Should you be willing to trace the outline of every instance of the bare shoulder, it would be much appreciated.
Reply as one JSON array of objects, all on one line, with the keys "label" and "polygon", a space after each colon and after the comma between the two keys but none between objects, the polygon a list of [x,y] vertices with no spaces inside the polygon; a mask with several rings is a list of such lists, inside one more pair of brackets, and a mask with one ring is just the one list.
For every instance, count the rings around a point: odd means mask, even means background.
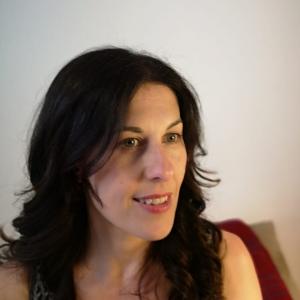
[{"label": "bare shoulder", "polygon": [[9,263],[5,263],[7,264],[0,265],[0,300],[27,300],[29,295],[28,291],[27,278],[25,270],[20,265]]},{"label": "bare shoulder", "polygon": [[223,265],[224,294],[225,299],[261,300],[262,298],[260,287],[252,259],[244,243],[237,235],[224,231],[222,231],[223,240],[220,253]]}]

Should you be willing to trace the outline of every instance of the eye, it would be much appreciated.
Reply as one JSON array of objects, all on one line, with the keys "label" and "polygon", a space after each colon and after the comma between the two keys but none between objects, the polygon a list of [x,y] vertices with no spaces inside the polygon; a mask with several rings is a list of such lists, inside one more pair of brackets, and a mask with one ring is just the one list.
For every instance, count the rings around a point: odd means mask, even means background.
[{"label": "eye", "polygon": [[177,143],[182,137],[182,135],[177,133],[168,133],[165,137],[165,142],[168,143]]},{"label": "eye", "polygon": [[132,148],[136,147],[140,145],[140,143],[139,139],[135,138],[127,138],[123,140],[119,143],[120,145],[121,146],[125,148]]}]

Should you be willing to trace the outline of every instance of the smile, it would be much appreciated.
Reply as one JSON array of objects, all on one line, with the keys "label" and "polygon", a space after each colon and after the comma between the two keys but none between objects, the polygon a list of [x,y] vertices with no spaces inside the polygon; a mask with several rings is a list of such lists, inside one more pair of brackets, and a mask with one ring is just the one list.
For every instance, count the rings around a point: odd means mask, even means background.
[{"label": "smile", "polygon": [[153,198],[134,198],[134,200],[146,205],[152,205],[152,206],[156,205],[160,205],[166,203],[168,200],[168,195],[165,195],[165,196]]}]

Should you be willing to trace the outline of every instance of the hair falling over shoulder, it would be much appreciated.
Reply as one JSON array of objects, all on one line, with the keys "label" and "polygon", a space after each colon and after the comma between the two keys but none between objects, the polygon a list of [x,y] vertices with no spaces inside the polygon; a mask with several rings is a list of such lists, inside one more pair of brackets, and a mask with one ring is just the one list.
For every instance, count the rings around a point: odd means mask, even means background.
[{"label": "hair falling over shoulder", "polygon": [[[20,236],[12,240],[1,229],[1,237],[5,242],[1,247],[1,264],[8,261],[20,263],[26,269],[29,279],[38,265],[49,290],[55,295],[55,300],[76,299],[73,277],[73,267],[84,256],[89,238],[89,225],[86,200],[93,191],[87,178],[103,165],[114,149],[127,108],[135,92],[140,85],[149,82],[156,82],[168,86],[176,95],[184,128],[183,133],[188,159],[185,176],[181,187],[178,206],[173,227],[170,234],[162,240],[151,243],[141,274],[140,284],[153,261],[161,265],[171,286],[168,299],[177,300],[190,299],[222,299],[222,272],[221,261],[218,255],[222,238],[219,228],[202,216],[205,205],[204,189],[215,185],[219,181],[208,178],[211,174],[200,167],[198,157],[206,155],[202,145],[203,135],[197,94],[185,79],[166,63],[149,54],[120,48],[111,47],[98,49],[83,53],[64,66],[53,80],[45,96],[33,131],[28,153],[27,163],[30,185],[22,194],[23,206],[21,213],[11,222]],[[146,299],[140,292],[139,299]]]}]

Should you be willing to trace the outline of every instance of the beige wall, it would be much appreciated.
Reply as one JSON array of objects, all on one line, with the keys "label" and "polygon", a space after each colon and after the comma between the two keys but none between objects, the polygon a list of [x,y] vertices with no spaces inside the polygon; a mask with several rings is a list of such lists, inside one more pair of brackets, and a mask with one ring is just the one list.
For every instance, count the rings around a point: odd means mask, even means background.
[{"label": "beige wall", "polygon": [[24,184],[24,154],[26,142],[26,132],[36,106],[53,76],[68,59],[90,47],[112,44],[149,50],[167,59],[181,71],[195,85],[202,101],[206,134],[206,143],[209,154],[204,163],[208,167],[218,172],[223,181],[218,187],[210,192],[212,198],[207,214],[215,220],[238,217],[248,222],[270,220],[274,222],[281,245],[292,273],[300,285],[300,236],[299,232],[300,190],[300,124],[299,120],[300,104],[300,2],[296,0],[212,1],[181,1],[177,0],[163,1],[120,0],[84,1],[17,1],[8,0],[0,2],[0,126],[1,146],[0,151],[0,223],[8,222],[17,210],[13,204],[14,198],[13,193]]}]

